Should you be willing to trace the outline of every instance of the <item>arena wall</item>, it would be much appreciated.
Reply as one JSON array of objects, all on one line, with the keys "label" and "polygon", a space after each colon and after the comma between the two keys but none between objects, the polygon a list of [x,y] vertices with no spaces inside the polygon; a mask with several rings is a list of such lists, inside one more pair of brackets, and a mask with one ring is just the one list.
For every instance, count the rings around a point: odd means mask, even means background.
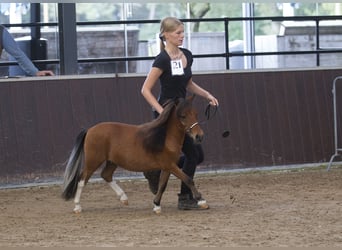
[{"label": "arena wall", "polygon": [[[203,144],[205,152],[205,160],[200,168],[204,170],[242,168],[313,163],[326,164],[334,152],[334,135],[332,89],[333,80],[342,73],[341,69],[311,69],[279,71],[228,71],[194,74],[195,81],[216,95],[220,102],[219,112],[202,126],[206,134]],[[151,110],[139,92],[146,75],[129,74],[65,76],[0,79],[0,180],[2,184],[15,180],[32,182],[62,176],[66,162],[78,132],[83,128],[87,128],[101,121],[117,121],[135,124],[143,123],[152,119]],[[200,119],[205,120],[204,111],[207,104],[205,100],[197,97],[196,106],[200,114]],[[221,134],[226,129],[230,129],[230,137],[222,138]],[[342,91],[337,90],[337,96],[342,98]]]}]

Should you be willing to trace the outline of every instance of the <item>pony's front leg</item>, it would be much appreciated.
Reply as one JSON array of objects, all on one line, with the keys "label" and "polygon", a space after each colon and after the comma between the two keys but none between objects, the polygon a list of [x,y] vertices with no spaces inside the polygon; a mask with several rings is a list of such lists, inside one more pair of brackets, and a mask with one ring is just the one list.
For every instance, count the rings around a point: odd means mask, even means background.
[{"label": "pony's front leg", "polygon": [[108,183],[112,189],[116,192],[117,195],[120,199],[121,203],[125,204],[123,205],[128,205],[128,198],[124,191],[121,188],[116,182],[115,180],[110,181],[112,182],[108,182]]},{"label": "pony's front leg", "polygon": [[186,175],[182,170],[177,167],[178,168],[173,168],[171,172],[173,174],[186,184],[191,190],[192,192],[194,197],[197,201],[198,206],[204,209],[210,208],[209,207],[209,206],[206,201],[206,200],[202,198],[202,196],[195,186],[193,179]]},{"label": "pony's front leg", "polygon": [[161,208],[160,204],[162,196],[165,190],[169,179],[170,173],[170,172],[162,170],[160,176],[159,184],[158,189],[158,191],[155,197],[153,203],[154,201],[154,206],[153,210],[156,214],[160,214],[161,212]]},{"label": "pony's front leg", "polygon": [[80,180],[77,185],[77,189],[74,200],[75,206],[75,207],[73,211],[76,213],[81,213],[82,209],[80,203],[81,194],[84,186],[85,186],[85,182],[84,180]]}]

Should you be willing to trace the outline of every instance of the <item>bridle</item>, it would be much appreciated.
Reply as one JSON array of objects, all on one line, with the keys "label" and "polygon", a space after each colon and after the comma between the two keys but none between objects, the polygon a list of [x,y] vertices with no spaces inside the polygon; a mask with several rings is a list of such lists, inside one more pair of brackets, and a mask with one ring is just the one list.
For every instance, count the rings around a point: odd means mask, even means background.
[{"label": "bridle", "polygon": [[200,122],[196,122],[194,123],[190,126],[186,130],[187,133],[191,132],[191,131],[194,127],[198,125],[203,124],[213,117],[216,113],[218,108],[217,106],[213,106],[215,107],[214,112],[211,116],[211,106],[212,105],[208,104],[205,110],[205,115],[206,119]]},{"label": "bridle", "polygon": [[190,127],[185,130],[187,131],[185,132],[190,133],[193,128],[198,125],[199,125],[199,122],[196,122],[194,123],[190,126],[188,126]]}]

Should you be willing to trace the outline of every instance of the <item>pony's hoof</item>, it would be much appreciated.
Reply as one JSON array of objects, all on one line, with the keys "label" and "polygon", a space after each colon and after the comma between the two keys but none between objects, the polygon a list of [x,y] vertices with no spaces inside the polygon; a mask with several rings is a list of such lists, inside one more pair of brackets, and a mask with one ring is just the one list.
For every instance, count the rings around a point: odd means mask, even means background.
[{"label": "pony's hoof", "polygon": [[201,209],[209,209],[209,206],[207,202],[205,201],[207,200],[199,200],[197,204]]},{"label": "pony's hoof", "polygon": [[120,197],[120,202],[124,205],[128,205],[128,198],[126,194],[124,192]]},{"label": "pony's hoof", "polygon": [[120,200],[122,204],[127,206],[128,204],[128,199],[124,200]]},{"label": "pony's hoof", "polygon": [[78,205],[77,204],[73,210],[74,213],[77,214],[81,213],[82,211],[82,210],[81,206]]},{"label": "pony's hoof", "polygon": [[161,214],[161,207],[156,205],[154,205],[153,212],[156,214]]}]

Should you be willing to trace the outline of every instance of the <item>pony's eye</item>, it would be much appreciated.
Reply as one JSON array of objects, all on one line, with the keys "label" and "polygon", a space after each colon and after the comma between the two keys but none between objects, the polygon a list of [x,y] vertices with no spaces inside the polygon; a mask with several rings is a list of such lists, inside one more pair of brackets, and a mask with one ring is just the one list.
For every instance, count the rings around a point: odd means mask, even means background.
[{"label": "pony's eye", "polygon": [[187,117],[184,115],[180,115],[180,119],[185,119]]}]

